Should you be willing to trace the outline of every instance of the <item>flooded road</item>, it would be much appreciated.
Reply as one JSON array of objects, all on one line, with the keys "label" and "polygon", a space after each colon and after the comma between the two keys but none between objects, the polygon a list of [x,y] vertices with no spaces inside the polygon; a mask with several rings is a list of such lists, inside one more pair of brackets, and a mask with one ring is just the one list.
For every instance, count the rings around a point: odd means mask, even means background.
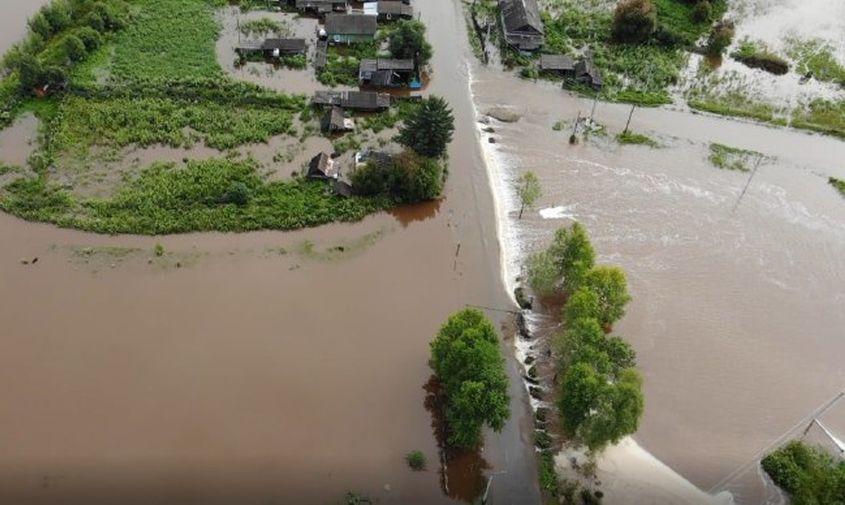
[{"label": "flooded road", "polygon": [[[210,234],[158,237],[106,237],[59,229],[0,215],[0,426],[0,503],[54,504],[101,503],[257,504],[282,503],[322,504],[338,502],[348,490],[368,495],[383,503],[456,503],[478,476],[452,475],[451,499],[442,492],[431,416],[426,407],[429,342],[448,315],[468,304],[508,308],[510,302],[502,288],[493,205],[477,138],[464,63],[468,50],[461,20],[451,0],[436,0],[421,7],[435,43],[433,92],[446,96],[454,108],[458,129],[450,151],[451,171],[445,200],[438,206],[374,216],[354,225],[335,225],[290,233]],[[501,435],[488,434],[481,460],[496,477],[491,490],[498,503],[538,502],[534,452],[527,438],[532,421],[521,386],[515,380],[511,391],[513,416]],[[26,16],[10,5],[30,6],[30,1],[3,2],[3,25],[22,26]],[[410,472],[403,457],[414,448],[426,453],[429,471]],[[518,376],[513,358],[507,362],[510,376]],[[157,243],[164,247],[162,257],[153,252]]]},{"label": "flooded road", "polygon": [[[618,264],[627,271],[634,300],[616,330],[634,343],[645,378],[646,411],[636,439],[647,450],[704,490],[730,490],[741,503],[760,504],[769,493],[749,460],[797,424],[802,428],[811,420],[805,418],[845,387],[841,356],[845,355],[845,202],[827,183],[827,176],[845,177],[845,143],[835,139],[665,109],[635,111],[631,129],[654,137],[665,147],[619,146],[612,138],[624,128],[630,106],[598,104],[595,117],[609,132],[572,147],[568,143],[571,126],[553,131],[556,121],[573,121],[578,111],[589,116],[593,103],[570,97],[551,84],[525,82],[489,69],[475,68],[473,90],[480,111],[508,105],[523,116],[517,123],[492,122],[496,144],[486,144],[492,159],[510,178],[527,169],[537,172],[545,190],[537,211],[517,222],[517,202],[508,201],[510,231],[505,235],[512,277],[525,253],[546,245],[555,229],[577,219],[587,226],[602,262]],[[709,141],[759,151],[766,156],[742,201],[736,204],[750,174],[716,169],[707,161]],[[824,414],[825,425],[845,435],[845,403]],[[740,468],[742,475],[723,481]]]}]

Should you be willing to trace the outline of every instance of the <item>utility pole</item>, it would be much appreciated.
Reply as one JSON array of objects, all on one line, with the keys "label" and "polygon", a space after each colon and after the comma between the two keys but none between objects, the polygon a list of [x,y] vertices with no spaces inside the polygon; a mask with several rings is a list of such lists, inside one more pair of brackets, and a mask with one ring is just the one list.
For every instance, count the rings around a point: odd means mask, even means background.
[{"label": "utility pole", "polygon": [[751,182],[755,175],[762,161],[763,155],[759,153],[757,161],[751,174],[746,184],[734,205],[732,212],[735,212],[741,200],[749,187]]},{"label": "utility pole", "polygon": [[632,105],[632,107],[629,114],[623,134],[627,133],[628,131],[632,116],[636,107],[636,105]]},{"label": "utility pole", "polygon": [[578,125],[580,121],[580,111],[578,111],[578,115],[574,124],[573,130],[569,140],[570,144],[574,144],[577,143],[577,137],[576,137]]},{"label": "utility pole", "polygon": [[590,116],[590,123],[593,123],[594,119],[594,115],[597,103],[598,98],[598,94],[595,95]]}]

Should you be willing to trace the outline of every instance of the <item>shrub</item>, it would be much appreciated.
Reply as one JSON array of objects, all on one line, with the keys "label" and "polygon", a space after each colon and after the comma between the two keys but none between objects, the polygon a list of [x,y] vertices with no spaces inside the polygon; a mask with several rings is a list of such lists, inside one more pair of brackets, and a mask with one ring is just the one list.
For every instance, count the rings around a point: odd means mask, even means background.
[{"label": "shrub", "polygon": [[615,9],[612,28],[613,38],[620,42],[635,43],[646,41],[655,32],[657,16],[657,10],[651,0],[620,0]]},{"label": "shrub", "polygon": [[712,15],[713,9],[711,3],[707,0],[701,0],[696,3],[691,15],[693,21],[701,23],[706,21],[710,19]]},{"label": "shrub", "polygon": [[418,155],[412,151],[406,150],[399,154],[391,157],[390,161],[371,161],[353,173],[352,182],[355,189],[359,194],[370,196],[380,195],[387,196],[404,203],[411,203],[435,199],[441,195],[443,184],[443,167],[438,160]]},{"label": "shrub", "polygon": [[711,56],[720,56],[723,52],[731,43],[733,39],[735,31],[735,27],[733,22],[729,20],[722,20],[715,25],[711,31],[705,49],[706,53]]},{"label": "shrub", "polygon": [[553,294],[556,290],[558,286],[560,278],[560,274],[552,256],[546,251],[542,251],[531,254],[528,258],[525,265],[526,275],[529,284],[536,293],[547,296]]},{"label": "shrub", "polygon": [[420,471],[425,469],[427,462],[425,455],[421,451],[417,450],[413,450],[407,454],[405,458],[408,465],[412,469],[416,471]]},{"label": "shrub", "polygon": [[99,32],[92,28],[84,25],[75,31],[76,36],[82,41],[87,51],[90,52],[98,48],[102,42],[102,37]]},{"label": "shrub", "polygon": [[156,257],[160,257],[164,256],[165,252],[164,246],[160,243],[156,243],[154,247],[154,254]]},{"label": "shrub", "polygon": [[83,59],[87,55],[86,46],[80,38],[74,35],[66,35],[62,42],[63,51],[67,59],[73,62],[77,62]]},{"label": "shrub", "polygon": [[249,201],[251,197],[251,190],[244,182],[236,181],[231,184],[221,198],[221,203],[228,204],[232,204],[242,206],[246,205]]},{"label": "shrub", "polygon": [[761,462],[762,467],[775,483],[789,495],[792,503],[796,505],[840,504],[845,496],[845,462],[835,460],[824,451],[800,441],[793,441],[767,455]]}]

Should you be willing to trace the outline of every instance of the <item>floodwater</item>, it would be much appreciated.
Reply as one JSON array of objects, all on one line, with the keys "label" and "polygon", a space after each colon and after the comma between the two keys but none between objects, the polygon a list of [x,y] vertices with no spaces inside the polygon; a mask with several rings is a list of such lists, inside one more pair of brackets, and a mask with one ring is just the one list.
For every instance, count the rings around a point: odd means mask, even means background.
[{"label": "floodwater", "polygon": [[[510,279],[516,276],[525,253],[546,246],[554,230],[577,219],[588,227],[601,262],[617,264],[626,270],[634,300],[616,330],[634,344],[645,379],[646,411],[636,438],[647,450],[705,491],[731,491],[739,503],[756,504],[777,496],[765,487],[754,459],[783,434],[804,428],[813,412],[845,387],[845,373],[841,359],[845,352],[845,200],[826,183],[829,176],[845,177],[845,143],[831,138],[666,109],[636,110],[630,128],[658,139],[665,147],[619,146],[612,138],[623,129],[631,107],[599,103],[594,116],[610,132],[570,147],[568,140],[577,113],[590,115],[593,103],[569,96],[553,85],[505,77],[497,70],[474,67],[472,89],[480,112],[504,106],[523,114],[518,123],[489,122],[496,132],[483,134],[491,160],[511,178],[528,169],[538,173],[544,193],[535,211],[517,221],[518,207],[506,181],[501,185],[511,224],[503,240]],[[736,203],[751,174],[716,169],[707,162],[709,141],[760,151],[766,155],[741,202]],[[823,422],[841,437],[845,434],[845,403],[824,414]],[[559,120],[570,122],[561,132],[551,128]]]},{"label": "floodwater", "polygon": [[[487,434],[484,452],[450,461],[449,472],[441,477],[432,414],[426,409],[429,342],[447,315],[470,304],[498,308],[512,307],[501,283],[494,208],[476,131],[464,64],[468,49],[457,5],[448,0],[435,0],[420,6],[435,44],[433,92],[446,96],[454,108],[458,128],[449,154],[452,166],[446,197],[440,204],[377,215],[353,225],[334,225],[288,233],[208,234],[156,237],[98,236],[22,221],[0,213],[0,443],[0,503],[53,504],[125,503],[202,504],[335,503],[349,490],[366,494],[383,503],[454,503],[478,492],[480,473],[494,476],[490,503],[538,503],[534,450],[528,441],[532,421],[513,357],[507,363],[512,379],[512,417],[501,434]],[[2,3],[2,26],[20,27],[34,2],[19,0]],[[428,456],[429,471],[409,471],[403,455],[416,448]],[[18,156],[23,144],[0,154]],[[166,252],[160,258],[152,252],[159,242]],[[511,340],[504,340],[505,353],[511,357]]]}]

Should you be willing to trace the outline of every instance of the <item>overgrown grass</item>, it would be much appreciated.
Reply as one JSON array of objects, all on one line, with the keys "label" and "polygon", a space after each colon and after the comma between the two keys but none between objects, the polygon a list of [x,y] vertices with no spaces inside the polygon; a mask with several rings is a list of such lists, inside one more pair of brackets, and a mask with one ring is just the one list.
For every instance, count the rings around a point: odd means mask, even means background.
[{"label": "overgrown grass", "polygon": [[749,163],[751,159],[760,155],[757,152],[733,147],[716,143],[711,143],[709,147],[710,149],[709,161],[715,166],[722,169],[741,171],[746,172],[750,170]]},{"label": "overgrown grass", "polygon": [[809,73],[817,80],[837,83],[845,87],[845,66],[841,65],[834,55],[835,48],[821,40],[803,40],[792,38],[787,41],[787,55],[796,62],[796,70],[800,75]]},{"label": "overgrown grass", "polygon": [[242,34],[248,37],[257,36],[264,36],[268,34],[272,34],[278,37],[283,37],[288,35],[292,31],[287,23],[266,17],[257,19],[244,21],[240,23],[239,29]]},{"label": "overgrown grass", "polygon": [[731,57],[749,67],[761,69],[776,75],[783,75],[789,71],[789,63],[782,57],[774,53],[763,43],[759,41],[752,41],[747,39],[742,41],[738,47],[731,55]]},{"label": "overgrown grass", "polygon": [[845,197],[845,180],[838,179],[833,177],[829,177],[828,182],[832,186],[839,192],[841,196]]},{"label": "overgrown grass", "polygon": [[136,7],[135,20],[116,37],[111,68],[111,78],[116,80],[208,78],[222,77],[222,70],[216,61],[215,44],[219,28],[215,19],[213,6],[205,0],[135,0],[132,4]]},{"label": "overgrown grass", "polygon": [[380,51],[380,44],[375,41],[344,45],[329,45],[327,55],[327,64],[317,75],[318,80],[323,84],[330,86],[344,85],[349,86],[357,86],[360,62],[362,59],[379,57]]},{"label": "overgrown grass", "polygon": [[617,135],[616,139],[620,144],[624,144],[645,145],[651,147],[658,147],[659,143],[646,135],[628,131]]},{"label": "overgrown grass", "polygon": [[[169,163],[157,163],[142,172],[140,176],[119,188],[113,197],[106,199],[84,199],[76,197],[43,177],[20,178],[6,186],[0,194],[0,208],[19,217],[100,233],[133,233],[150,235],[199,231],[245,231],[267,229],[286,230],[318,225],[334,221],[355,221],[389,206],[390,202],[384,199],[355,197],[346,199],[335,197],[326,183],[303,180],[266,182],[258,173],[258,164],[251,160],[235,159],[213,159],[201,161],[189,161],[183,169]],[[234,195],[245,195],[243,201]]]}]

